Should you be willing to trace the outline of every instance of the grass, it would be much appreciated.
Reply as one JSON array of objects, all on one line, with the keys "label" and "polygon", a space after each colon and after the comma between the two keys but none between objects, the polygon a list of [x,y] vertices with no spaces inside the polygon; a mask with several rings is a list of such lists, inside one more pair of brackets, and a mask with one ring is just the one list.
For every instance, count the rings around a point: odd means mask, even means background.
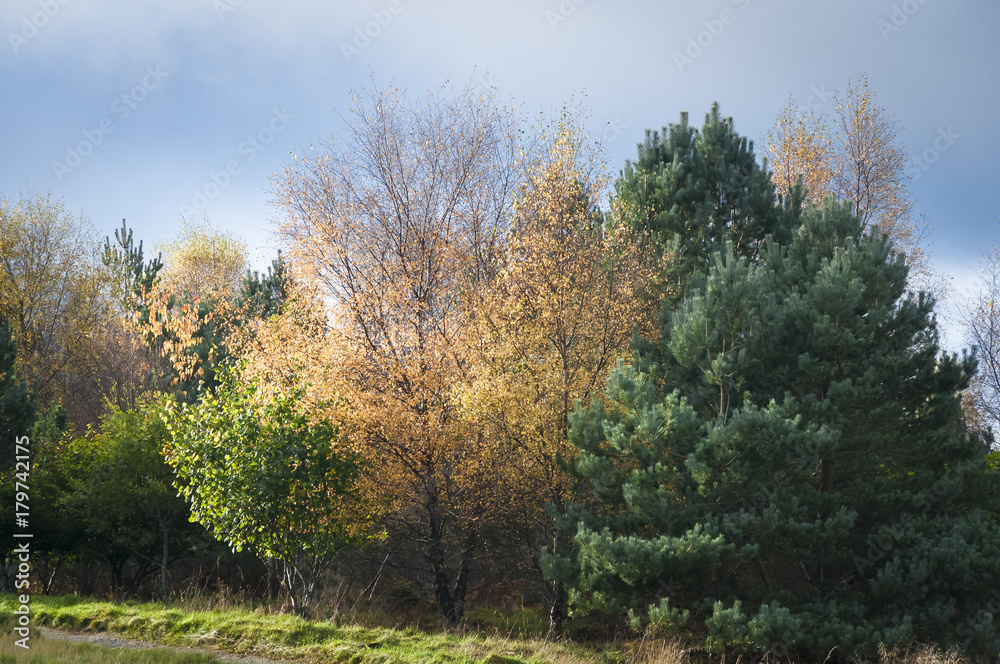
[{"label": "grass", "polygon": [[[187,607],[126,601],[118,603],[76,597],[32,597],[32,625],[72,631],[111,632],[130,638],[164,645],[209,648],[268,658],[307,662],[332,662],[356,664],[538,664],[552,662],[558,664],[625,664],[624,656],[613,650],[601,651],[574,644],[552,644],[540,639],[528,639],[502,635],[486,636],[476,633],[434,633],[411,627],[400,629],[381,627],[337,626],[329,622],[307,621],[294,616],[241,609],[227,609],[193,612]],[[9,615],[15,607],[12,595],[0,595],[0,615]],[[212,660],[140,660],[124,659],[120,661],[208,661]],[[519,631],[523,626],[510,623],[511,633]],[[63,647],[49,640],[45,647]],[[28,658],[9,661],[35,662]],[[39,662],[64,661],[39,659]],[[31,639],[34,646],[37,630]]]},{"label": "grass", "polygon": [[[550,644],[539,637],[545,626],[544,617],[532,610],[510,611],[479,609],[470,611],[469,621],[476,631],[447,633],[415,626],[339,626],[327,621],[307,621],[291,615],[275,613],[267,606],[192,607],[191,603],[168,605],[128,601],[117,603],[77,597],[33,597],[31,652],[13,646],[11,614],[15,607],[13,595],[0,595],[0,663],[54,664],[64,662],[140,664],[193,664],[216,661],[211,655],[160,649],[127,650],[45,639],[36,628],[42,625],[67,631],[112,632],[136,640],[165,645],[212,649],[285,661],[375,664],[726,664],[726,657],[707,659],[701,652],[697,657],[679,641],[648,639],[598,646],[569,643]],[[860,664],[965,664],[966,660],[953,653],[942,653],[929,647],[904,651],[883,652],[876,660]],[[729,664],[754,664],[754,658],[729,658]]]},{"label": "grass", "polygon": [[[14,638],[3,638],[0,642],[0,664],[190,664],[208,664],[217,661],[215,657],[206,654],[179,652],[161,648],[142,650],[112,649],[87,643],[77,643],[48,639],[37,633],[31,636],[30,649],[26,650],[14,645]],[[3,628],[6,637],[10,633],[9,622]]]}]

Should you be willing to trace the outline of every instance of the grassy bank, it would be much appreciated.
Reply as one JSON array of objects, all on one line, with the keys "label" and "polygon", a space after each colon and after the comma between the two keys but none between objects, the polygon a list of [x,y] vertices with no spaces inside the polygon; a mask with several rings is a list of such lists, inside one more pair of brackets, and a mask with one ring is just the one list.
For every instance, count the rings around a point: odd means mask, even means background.
[{"label": "grassy bank", "polygon": [[[0,595],[0,664],[61,664],[65,662],[128,664],[200,664],[216,661],[210,654],[159,649],[127,650],[47,639],[38,630],[39,625],[72,632],[114,633],[131,639],[168,646],[207,649],[284,661],[398,664],[721,664],[737,662],[751,664],[756,658],[691,656],[691,652],[670,641],[648,640],[602,646],[569,643],[553,644],[531,635],[536,632],[538,619],[529,610],[508,615],[497,612],[479,614],[476,631],[447,633],[415,626],[401,628],[334,625],[328,621],[310,621],[260,608],[199,609],[191,603],[171,605],[128,601],[112,602],[76,597],[33,597],[31,651],[14,647],[12,634],[14,595]],[[925,648],[916,648],[906,652],[886,653],[863,664],[971,664],[971,660]]]},{"label": "grassy bank", "polygon": [[[184,607],[149,603],[127,602],[116,603],[76,597],[32,597],[32,625],[72,631],[112,632],[129,638],[166,645],[209,648],[276,659],[310,662],[429,664],[441,663],[538,664],[550,662],[561,664],[615,664],[627,661],[622,653],[612,650],[599,651],[575,644],[551,644],[539,639],[522,639],[497,635],[433,633],[416,628],[397,629],[337,626],[327,622],[308,621],[292,616],[237,609],[192,612]],[[13,595],[0,596],[0,616],[10,616],[15,607]],[[7,635],[2,653],[5,658],[11,650],[6,646],[12,639]],[[127,660],[122,661],[155,661],[172,662],[176,660]]]}]

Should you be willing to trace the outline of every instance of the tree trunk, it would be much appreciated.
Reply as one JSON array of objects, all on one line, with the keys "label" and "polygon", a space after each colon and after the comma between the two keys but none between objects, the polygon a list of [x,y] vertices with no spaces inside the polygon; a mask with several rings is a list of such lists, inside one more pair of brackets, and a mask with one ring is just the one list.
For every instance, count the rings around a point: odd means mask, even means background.
[{"label": "tree trunk", "polygon": [[293,614],[305,618],[304,609],[297,595],[297,584],[295,566],[289,562],[284,562],[283,567],[284,571],[283,576],[286,589]]},{"label": "tree trunk", "polygon": [[[562,580],[556,579],[551,582],[551,591],[549,619],[550,619],[547,640],[552,641],[560,640],[564,634],[564,626],[568,616],[568,595]],[[563,490],[561,481],[557,481],[553,487],[550,502],[559,513],[565,513],[565,503],[562,496]],[[552,554],[558,554],[563,534],[556,521],[552,526],[550,544]],[[541,571],[540,567],[536,561],[536,566]]]},{"label": "tree trunk", "polygon": [[437,497],[433,489],[428,491],[424,505],[427,515],[429,532],[426,557],[431,567],[436,601],[443,617],[451,626],[458,622],[454,619],[456,607],[455,600],[451,587],[451,581],[446,562],[447,558],[444,543],[444,521],[437,508]]},{"label": "tree trunk", "polygon": [[167,567],[169,559],[169,528],[165,523],[162,528],[163,534],[163,543],[161,565],[161,591],[162,599],[165,603],[168,598],[168,590]]},{"label": "tree trunk", "polygon": [[44,595],[49,595],[57,573],[61,565],[63,558],[63,554],[60,553],[57,557],[50,574],[44,585],[43,592]]},{"label": "tree trunk", "polygon": [[428,557],[432,569],[435,594],[435,598],[443,617],[452,625],[456,622],[453,618],[455,613],[455,602],[450,586],[450,581],[445,562],[445,554],[440,539],[431,542]]},{"label": "tree trunk", "polygon": [[267,578],[267,593],[268,597],[272,602],[276,600],[278,592],[278,582],[276,581],[275,564],[275,560],[269,557],[266,562]]},{"label": "tree trunk", "polygon": [[562,581],[552,581],[551,588],[552,586],[553,597],[551,602],[549,616],[550,620],[549,629],[547,636],[547,640],[552,641],[562,640],[565,621],[567,616],[568,604],[568,596]]},{"label": "tree trunk", "polygon": [[458,577],[457,578],[453,595],[454,599],[453,614],[451,621],[452,624],[458,624],[464,617],[464,604],[469,582],[471,575],[471,561],[473,553],[477,544],[477,538],[475,532],[471,532],[466,535]]},{"label": "tree trunk", "polygon": [[112,593],[113,597],[118,598],[122,592],[124,569],[128,559],[126,558],[120,560],[113,556],[108,556],[109,565],[112,578]]},{"label": "tree trunk", "polygon": [[832,452],[822,458],[822,468],[821,472],[822,476],[822,490],[828,493],[833,491],[834,481],[834,458]]}]

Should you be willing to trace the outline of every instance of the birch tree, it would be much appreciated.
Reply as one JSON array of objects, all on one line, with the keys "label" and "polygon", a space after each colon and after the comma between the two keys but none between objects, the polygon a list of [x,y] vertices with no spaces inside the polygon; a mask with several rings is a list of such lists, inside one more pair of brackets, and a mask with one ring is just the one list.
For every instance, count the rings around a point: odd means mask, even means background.
[{"label": "birch tree", "polygon": [[926,217],[915,211],[905,168],[906,154],[900,136],[899,120],[880,102],[863,74],[834,95],[832,124],[822,112],[801,115],[793,98],[781,112],[764,142],[764,152],[778,191],[785,195],[801,176],[808,197],[813,204],[821,205],[827,196],[849,205],[866,233],[875,227],[890,236],[897,248],[906,254],[911,270],[910,285],[942,294],[945,288],[941,277],[932,272],[925,242],[931,228]]},{"label": "birch tree", "polygon": [[277,180],[277,205],[284,217],[279,232],[288,245],[298,280],[318,288],[328,307],[329,344],[344,349],[343,362],[329,378],[335,391],[351,406],[347,425],[359,455],[378,476],[367,484],[386,506],[386,527],[417,550],[432,581],[434,598],[445,620],[453,625],[462,618],[481,527],[491,508],[494,478],[502,461],[495,446],[457,413],[454,388],[468,378],[469,361],[460,343],[465,322],[462,312],[468,293],[496,271],[519,175],[520,145],[518,128],[509,112],[469,89],[453,94],[439,90],[417,101],[394,89],[356,94],[344,136],[292,159]]}]

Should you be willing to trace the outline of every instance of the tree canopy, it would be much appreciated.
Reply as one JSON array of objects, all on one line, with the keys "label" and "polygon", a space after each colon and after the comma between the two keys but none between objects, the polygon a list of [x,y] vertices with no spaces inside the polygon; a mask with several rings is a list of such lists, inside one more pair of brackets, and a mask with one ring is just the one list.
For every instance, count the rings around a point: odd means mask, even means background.
[{"label": "tree canopy", "polygon": [[328,567],[334,554],[351,541],[351,527],[357,518],[350,515],[348,500],[355,491],[356,465],[346,452],[335,425],[300,409],[297,393],[269,392],[242,378],[236,369],[223,370],[217,391],[204,394],[196,405],[167,403],[162,419],[169,436],[165,456],[176,473],[175,487],[190,502],[192,517],[237,551],[250,546],[261,558],[278,560],[283,566],[283,581],[296,612],[308,615],[320,573]]}]

